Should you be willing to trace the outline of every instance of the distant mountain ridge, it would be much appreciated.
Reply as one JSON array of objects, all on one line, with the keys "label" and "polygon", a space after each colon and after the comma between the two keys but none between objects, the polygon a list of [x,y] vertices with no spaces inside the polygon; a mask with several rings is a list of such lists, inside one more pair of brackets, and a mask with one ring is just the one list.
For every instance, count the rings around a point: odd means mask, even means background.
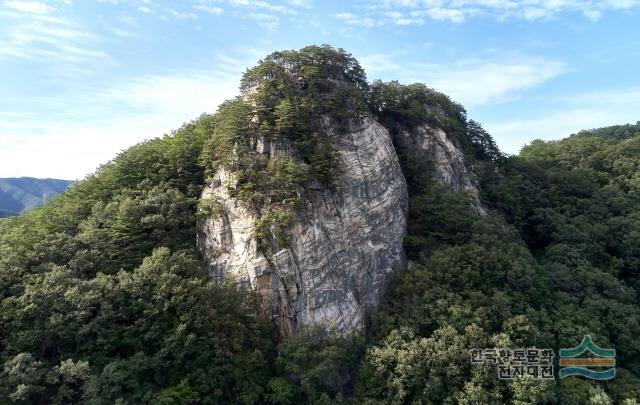
[{"label": "distant mountain ridge", "polygon": [[0,178],[0,218],[14,216],[22,214],[34,208],[42,206],[43,202],[51,200],[52,198],[65,191],[73,181],[68,180],[52,179],[42,179],[27,177],[21,177],[19,178]]}]

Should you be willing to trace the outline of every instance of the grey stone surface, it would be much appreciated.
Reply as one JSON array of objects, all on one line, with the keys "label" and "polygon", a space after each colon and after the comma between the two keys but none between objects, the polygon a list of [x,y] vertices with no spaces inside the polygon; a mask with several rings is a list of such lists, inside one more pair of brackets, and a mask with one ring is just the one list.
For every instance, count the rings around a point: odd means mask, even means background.
[{"label": "grey stone surface", "polygon": [[[254,233],[255,216],[239,202],[228,195],[226,183],[234,181],[232,173],[220,169],[204,192],[202,198],[215,198],[222,207],[220,215],[199,221],[198,243],[212,279],[233,278],[259,292],[264,310],[276,323],[282,335],[290,335],[304,325],[333,324],[342,332],[363,329],[366,314],[377,306],[385,292],[391,274],[407,267],[402,243],[406,233],[406,217],[408,206],[407,187],[389,131],[371,117],[365,117],[346,132],[333,134],[343,171],[334,190],[326,189],[316,182],[308,185],[304,191],[304,205],[291,229],[292,245],[267,257],[260,251]],[[478,191],[472,171],[467,168],[460,148],[441,130],[423,126],[412,132],[400,132],[396,137],[396,145],[435,161],[437,181],[450,185],[452,191],[468,190],[476,199],[476,211],[484,212],[478,198]],[[287,144],[256,141],[255,150],[274,159],[293,152]],[[332,131],[330,122],[326,122],[327,131]]]},{"label": "grey stone surface", "polygon": [[[214,198],[222,203],[222,216],[199,221],[199,246],[205,257],[209,274],[216,280],[231,276],[257,290],[268,289],[260,292],[273,317],[285,335],[304,325],[323,323],[335,324],[342,332],[363,328],[365,313],[377,306],[384,291],[390,274],[406,266],[402,243],[406,232],[406,214],[408,201],[406,184],[388,131],[370,117],[364,117],[350,132],[334,134],[336,147],[344,170],[334,191],[312,184],[305,190],[305,204],[291,230],[293,242],[289,248],[280,251],[267,258],[259,251],[253,232],[255,217],[237,201],[228,196],[225,183],[233,180],[231,173],[220,170],[203,194],[203,198]],[[276,158],[284,148],[280,145],[269,145],[259,142],[256,148]]]},{"label": "grey stone surface", "polygon": [[472,196],[474,201],[474,208],[479,215],[484,215],[486,211],[479,198],[479,189],[475,175],[465,160],[464,154],[460,146],[440,128],[434,128],[425,124],[412,129],[402,128],[396,132],[394,142],[402,152],[421,158],[427,158],[432,160],[435,166],[435,177],[437,182],[444,185],[448,185],[452,192],[468,191]]}]

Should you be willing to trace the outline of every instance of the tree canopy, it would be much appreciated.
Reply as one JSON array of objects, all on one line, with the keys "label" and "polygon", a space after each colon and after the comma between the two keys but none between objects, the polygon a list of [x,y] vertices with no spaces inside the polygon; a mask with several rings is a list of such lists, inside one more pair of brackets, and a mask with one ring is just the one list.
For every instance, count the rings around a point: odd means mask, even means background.
[{"label": "tree canopy", "polygon": [[[223,104],[215,115],[204,115],[168,135],[131,147],[45,206],[19,217],[0,219],[0,403],[69,404],[213,404],[222,403],[295,404],[299,403],[436,404],[581,404],[634,403],[640,396],[640,276],[640,124],[584,131],[559,142],[534,141],[517,156],[505,156],[480,124],[469,119],[463,107],[423,84],[368,83],[359,62],[343,50],[321,45],[272,54],[244,74],[240,96]],[[463,149],[468,165],[477,169],[487,216],[476,216],[467,193],[452,193],[433,179],[434,162],[399,154],[410,197],[406,243],[409,268],[395,276],[382,306],[369,317],[366,330],[344,336],[329,327],[309,328],[286,340],[279,339],[272,324],[261,316],[257,297],[236,285],[211,283],[196,252],[196,221],[200,215],[215,215],[220,204],[200,199],[204,185],[219,169],[233,172],[235,181],[227,186],[230,194],[256,213],[255,232],[266,252],[289,245],[288,227],[303,206],[305,185],[312,180],[330,189],[342,172],[334,143],[337,137],[363,116],[375,117],[393,133],[400,127],[426,124],[443,129]],[[532,379],[498,380],[495,368],[469,362],[470,348],[574,347],[588,333],[601,346],[617,349],[617,378],[603,384],[571,377],[552,383]],[[273,159],[255,152],[256,141],[288,143],[294,151],[285,158]],[[323,120],[336,124],[329,131]]]}]

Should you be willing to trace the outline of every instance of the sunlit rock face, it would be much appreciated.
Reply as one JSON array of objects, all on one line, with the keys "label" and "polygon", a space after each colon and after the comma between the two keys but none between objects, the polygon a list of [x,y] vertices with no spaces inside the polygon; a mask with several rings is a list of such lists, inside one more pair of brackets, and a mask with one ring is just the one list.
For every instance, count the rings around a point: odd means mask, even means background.
[{"label": "sunlit rock face", "polygon": [[[403,247],[408,206],[407,185],[399,162],[398,153],[433,162],[435,180],[455,192],[466,191],[472,195],[476,212],[481,215],[486,212],[480,201],[476,177],[467,162],[461,146],[441,129],[424,124],[410,129],[394,128],[394,136],[373,117],[367,116],[350,124],[350,130],[337,131],[330,121],[324,122],[325,130],[332,135],[343,171],[332,190],[316,182],[309,184],[301,194],[303,204],[291,229],[292,243],[288,248],[270,254],[261,249],[254,234],[255,215],[239,201],[228,194],[227,184],[234,181],[233,174],[221,168],[203,192],[203,199],[213,198],[221,204],[217,214],[199,221],[198,243],[210,275],[215,280],[234,279],[258,292],[265,312],[277,325],[281,335],[287,336],[306,325],[320,324],[336,326],[343,333],[363,328],[366,314],[377,307],[386,290],[390,275],[407,267]],[[288,142],[259,139],[252,145],[255,152],[271,159],[290,157],[296,153]]]},{"label": "sunlit rock face", "polygon": [[[351,124],[349,131],[332,134],[343,170],[333,190],[312,183],[303,191],[303,205],[291,230],[292,245],[266,257],[258,248],[253,226],[256,218],[238,201],[229,196],[225,185],[232,175],[220,169],[203,194],[203,198],[213,197],[222,202],[221,215],[199,221],[199,242],[210,276],[217,280],[232,277],[258,291],[264,308],[276,323],[282,335],[287,336],[304,325],[321,324],[335,325],[342,332],[363,329],[366,314],[377,306],[386,289],[390,274],[406,267],[403,248],[408,200],[406,183],[389,132],[372,117],[366,117]],[[272,144],[263,141],[255,143],[256,151],[274,159],[292,153],[286,144]],[[330,122],[326,129],[333,132]]]}]

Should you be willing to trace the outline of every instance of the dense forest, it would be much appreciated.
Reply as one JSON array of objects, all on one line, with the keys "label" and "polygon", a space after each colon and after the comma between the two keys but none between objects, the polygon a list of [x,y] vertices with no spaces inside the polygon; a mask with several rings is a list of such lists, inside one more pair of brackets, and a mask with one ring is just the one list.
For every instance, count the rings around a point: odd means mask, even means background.
[{"label": "dense forest", "polygon": [[[298,51],[275,52],[245,74],[241,87],[242,96],[223,104],[216,114],[202,116],[166,136],[131,147],[43,207],[16,218],[0,219],[0,403],[67,404],[206,404],[229,403],[296,404],[300,403],[435,404],[635,404],[640,397],[640,198],[640,124],[584,131],[558,142],[533,141],[517,156],[505,156],[481,125],[468,119],[463,107],[423,84],[368,83],[359,63],[342,49],[311,46]],[[342,336],[330,327],[308,328],[287,339],[279,338],[272,323],[260,314],[258,296],[232,283],[213,284],[206,275],[195,245],[197,218],[215,211],[215,203],[199,200],[205,182],[220,165],[233,168],[242,180],[229,191],[261,215],[255,229],[265,251],[287,246],[287,229],[300,205],[300,186],[313,178],[329,186],[341,172],[331,138],[316,117],[327,117],[339,124],[369,114],[393,131],[398,123],[410,126],[425,122],[443,129],[460,144],[479,177],[486,216],[475,215],[467,193],[452,194],[433,180],[433,163],[400,156],[410,196],[406,249],[411,265],[395,277],[383,305],[371,315],[365,331]],[[504,348],[521,347],[560,348],[576,346],[587,333],[601,346],[617,350],[617,377],[605,383],[576,378],[546,381],[529,379],[499,380],[492,365],[470,363],[469,349],[480,347]],[[250,141],[256,134],[289,140],[298,151],[296,160],[264,161],[249,152]]]}]

